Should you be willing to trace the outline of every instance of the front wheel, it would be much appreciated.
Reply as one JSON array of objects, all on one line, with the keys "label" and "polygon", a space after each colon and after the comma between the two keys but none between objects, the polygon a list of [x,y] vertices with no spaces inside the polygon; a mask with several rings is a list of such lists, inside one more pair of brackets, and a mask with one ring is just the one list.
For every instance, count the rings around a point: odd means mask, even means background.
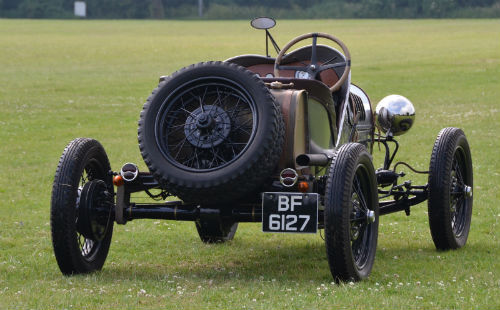
[{"label": "front wheel", "polygon": [[356,143],[349,143],[342,146],[335,154],[330,168],[325,197],[325,238],[327,257],[332,275],[337,282],[344,281],[359,281],[369,276],[374,263],[378,234],[379,210],[377,192],[377,186],[374,169],[369,153],[363,145]]},{"label": "front wheel", "polygon": [[91,272],[102,268],[109,250],[113,228],[113,190],[112,177],[109,173],[111,170],[108,158],[101,144],[95,140],[84,138],[78,138],[69,143],[61,156],[54,179],[51,202],[51,226],[52,240],[55,256],[61,272],[67,275]]},{"label": "front wheel", "polygon": [[429,221],[432,238],[437,249],[444,250],[460,248],[465,245],[468,237],[471,221],[473,198],[472,199],[473,179],[472,163],[470,149],[465,135],[461,129],[455,128],[444,128],[439,134],[435,142],[431,156],[429,172],[429,187],[428,210]]}]

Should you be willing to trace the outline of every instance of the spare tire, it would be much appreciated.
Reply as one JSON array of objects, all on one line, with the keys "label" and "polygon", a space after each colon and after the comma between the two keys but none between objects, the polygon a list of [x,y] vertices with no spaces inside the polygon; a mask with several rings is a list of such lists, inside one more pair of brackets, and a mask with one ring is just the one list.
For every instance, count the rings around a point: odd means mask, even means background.
[{"label": "spare tire", "polygon": [[284,138],[284,126],[280,108],[266,86],[256,75],[240,66],[224,62],[205,62],[186,67],[165,78],[153,92],[144,105],[139,121],[138,138],[141,153],[146,164],[163,188],[187,202],[210,204],[225,201],[232,201],[251,193],[269,177],[278,163]]}]

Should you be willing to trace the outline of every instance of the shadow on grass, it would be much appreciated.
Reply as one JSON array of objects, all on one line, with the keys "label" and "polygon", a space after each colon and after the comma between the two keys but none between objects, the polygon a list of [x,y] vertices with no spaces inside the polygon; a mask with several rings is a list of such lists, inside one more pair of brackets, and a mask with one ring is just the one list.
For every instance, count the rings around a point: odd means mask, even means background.
[{"label": "shadow on grass", "polygon": [[[268,281],[274,278],[278,281],[307,282],[331,282],[332,280],[322,240],[317,240],[313,242],[301,242],[296,244],[282,243],[264,239],[255,241],[239,240],[224,244],[205,245],[200,243],[182,256],[176,257],[175,253],[146,257],[141,261],[135,260],[128,263],[107,264],[99,277],[109,278],[116,280],[132,280],[147,281],[152,279],[163,280],[175,277],[211,281],[222,283],[229,281]],[[490,256],[494,260],[492,247],[482,244],[471,244],[462,249],[447,251],[438,251],[431,245],[419,248],[417,243],[415,246],[378,249],[374,269],[371,278],[378,281],[386,275],[397,274],[411,278],[422,273],[425,268],[426,273],[446,272],[443,270],[464,269],[470,268],[470,262],[476,262],[480,258],[484,259]]]},{"label": "shadow on grass", "polygon": [[176,258],[176,254],[160,255],[146,258],[142,261],[133,261],[126,265],[109,263],[104,266],[103,272],[115,279],[131,279],[146,280],[154,278],[161,279],[172,277],[189,278],[196,278],[217,281],[225,281],[229,279],[238,279],[251,281],[255,280],[259,281],[263,279],[283,279],[300,282],[305,281],[332,281],[327,261],[323,242],[311,242],[296,244],[274,244],[270,242],[253,242],[249,244],[244,241],[221,244],[206,245],[201,244]]}]

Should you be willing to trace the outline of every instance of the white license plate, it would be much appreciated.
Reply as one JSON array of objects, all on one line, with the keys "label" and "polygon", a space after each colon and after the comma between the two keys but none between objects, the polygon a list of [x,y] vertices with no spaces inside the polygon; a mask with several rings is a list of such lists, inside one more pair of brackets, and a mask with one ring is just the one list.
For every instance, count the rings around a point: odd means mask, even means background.
[{"label": "white license plate", "polygon": [[263,232],[276,232],[299,233],[316,233],[318,224],[318,200],[319,195],[315,193],[293,193],[271,192],[263,192],[262,209],[262,228]]}]

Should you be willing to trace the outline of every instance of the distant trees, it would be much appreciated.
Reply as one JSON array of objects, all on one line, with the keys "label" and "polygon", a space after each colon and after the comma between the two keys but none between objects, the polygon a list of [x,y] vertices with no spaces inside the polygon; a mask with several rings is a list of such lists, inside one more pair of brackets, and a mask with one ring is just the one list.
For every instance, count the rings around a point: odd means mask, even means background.
[{"label": "distant trees", "polygon": [[[222,18],[226,19],[241,18],[250,18],[257,15],[271,15],[278,18],[429,18],[452,17],[500,17],[500,0],[271,0],[204,0],[204,18]],[[88,18],[131,18],[135,19],[154,18],[197,18],[198,14],[197,6],[199,0],[86,0]],[[74,0],[0,0],[0,17],[21,18],[73,18],[73,10]]]}]

